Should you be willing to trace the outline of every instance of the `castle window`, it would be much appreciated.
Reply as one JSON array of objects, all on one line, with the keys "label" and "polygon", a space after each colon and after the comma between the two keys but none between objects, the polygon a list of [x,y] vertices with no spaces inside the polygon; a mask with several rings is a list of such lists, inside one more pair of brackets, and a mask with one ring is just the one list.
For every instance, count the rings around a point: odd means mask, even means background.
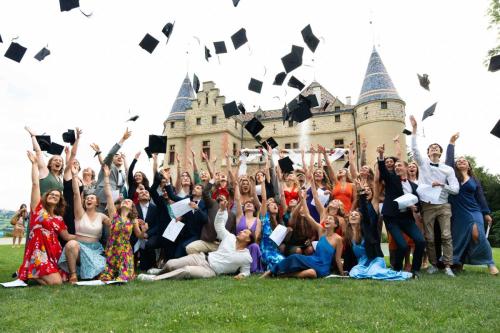
[{"label": "castle window", "polygon": [[209,159],[210,159],[210,141],[202,141],[202,151],[206,154]]},{"label": "castle window", "polygon": [[196,118],[196,125],[199,125],[197,126],[201,125],[201,118]]},{"label": "castle window", "polygon": [[234,128],[237,129],[238,129],[238,124],[236,120],[234,122]]},{"label": "castle window", "polygon": [[217,123],[217,116],[212,116],[212,125],[218,124]]},{"label": "castle window", "polygon": [[299,148],[299,144],[296,142],[294,143],[293,144],[293,149],[298,149]]},{"label": "castle window", "polygon": [[233,143],[232,146],[232,156],[233,154],[232,163],[235,164],[236,162],[237,148],[237,144],[235,143]]},{"label": "castle window", "polygon": [[337,122],[341,122],[341,118],[340,115],[335,115],[334,117],[334,121]]},{"label": "castle window", "polygon": [[[335,139],[334,142],[334,147],[337,148],[344,148],[344,140],[342,139]],[[339,158],[339,160],[343,160],[345,159],[343,155],[342,157]]]},{"label": "castle window", "polygon": [[293,127],[293,120],[289,120],[288,123],[288,127]]},{"label": "castle window", "polygon": [[169,154],[168,163],[169,165],[173,165],[175,161],[175,145],[169,145]]},{"label": "castle window", "polygon": [[382,101],[381,104],[381,109],[387,109],[387,101]]},{"label": "castle window", "polygon": [[173,129],[175,128],[175,122],[171,122],[170,124],[170,128]]},{"label": "castle window", "polygon": [[285,143],[285,149],[291,149],[291,144],[289,143]]},{"label": "castle window", "polygon": [[335,106],[334,111],[340,111],[340,106]]}]

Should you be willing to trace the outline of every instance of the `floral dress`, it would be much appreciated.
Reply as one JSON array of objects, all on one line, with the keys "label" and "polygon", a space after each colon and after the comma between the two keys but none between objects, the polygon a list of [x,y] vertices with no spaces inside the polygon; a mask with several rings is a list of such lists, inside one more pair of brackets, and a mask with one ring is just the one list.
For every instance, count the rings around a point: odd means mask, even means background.
[{"label": "floral dress", "polygon": [[18,271],[18,278],[24,281],[31,279],[37,279],[43,276],[55,273],[60,273],[63,279],[66,280],[66,273],[58,268],[58,261],[62,252],[62,248],[58,239],[58,234],[67,229],[65,224],[61,216],[51,216],[43,207],[40,201],[30,216],[30,230],[29,239],[24,256],[23,261]]},{"label": "floral dress", "polygon": [[117,214],[114,217],[111,223],[109,236],[105,251],[106,261],[106,265],[104,270],[100,277],[101,280],[106,281],[114,280],[121,281],[128,281],[133,279],[134,273],[134,265],[132,248],[130,242],[130,238],[135,222],[128,219],[123,220],[121,216]]},{"label": "floral dress", "polygon": [[261,255],[261,260],[264,266],[269,270],[285,258],[280,252],[276,244],[270,237],[273,231],[271,224],[269,213],[268,212],[265,216],[259,215],[262,222],[262,238],[260,243]]}]

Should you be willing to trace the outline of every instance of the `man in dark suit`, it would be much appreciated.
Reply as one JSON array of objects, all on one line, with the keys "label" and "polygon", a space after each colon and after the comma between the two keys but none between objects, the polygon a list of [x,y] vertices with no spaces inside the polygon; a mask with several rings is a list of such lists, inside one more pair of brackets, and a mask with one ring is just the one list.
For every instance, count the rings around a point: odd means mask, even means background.
[{"label": "man in dark suit", "polygon": [[403,269],[403,259],[408,250],[408,245],[403,236],[403,232],[411,238],[415,244],[415,250],[413,255],[412,268],[412,273],[417,277],[422,263],[422,257],[425,246],[425,242],[422,234],[415,223],[412,212],[418,210],[417,206],[412,206],[400,211],[398,204],[395,200],[408,192],[418,197],[416,190],[418,186],[407,179],[407,162],[399,160],[395,164],[395,172],[391,173],[386,169],[384,158],[384,146],[377,147],[378,159],[378,168],[380,173],[380,177],[385,183],[385,196],[382,211],[387,231],[390,232],[395,241],[397,246],[394,270],[399,271]]},{"label": "man in dark suit", "polygon": [[[139,254],[140,262],[139,266],[140,270],[147,270],[155,266],[156,262],[156,254],[153,247],[147,246],[149,242],[149,239],[155,240],[158,235],[159,230],[158,225],[158,211],[156,205],[150,201],[150,193],[144,188],[137,189],[139,202],[136,207],[138,214],[138,219],[143,221],[148,224],[146,247],[139,250]],[[134,244],[137,240],[133,234],[131,238],[131,243]]]}]

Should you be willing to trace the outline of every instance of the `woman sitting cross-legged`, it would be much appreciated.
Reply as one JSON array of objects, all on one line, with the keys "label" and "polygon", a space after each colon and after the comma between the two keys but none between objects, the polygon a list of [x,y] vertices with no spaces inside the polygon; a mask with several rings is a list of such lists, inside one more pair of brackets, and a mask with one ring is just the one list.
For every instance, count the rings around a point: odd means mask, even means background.
[{"label": "woman sitting cross-legged", "polygon": [[[332,216],[328,216],[324,228],[314,220],[306,208],[304,216],[308,222],[318,233],[319,240],[314,254],[309,256],[298,254],[293,254],[281,261],[260,277],[276,276],[304,278],[317,278],[326,276],[330,274],[330,266],[333,258],[335,255],[335,260],[341,274],[343,274],[343,265],[341,260],[343,244],[341,237],[335,233],[335,229],[339,227]],[[307,208],[306,199],[306,192],[300,191],[301,200],[299,204]]]},{"label": "woman sitting cross-legged", "polygon": [[75,223],[75,231],[76,240],[71,240],[65,245],[63,254],[59,260],[59,265],[62,269],[70,274],[69,282],[76,283],[78,275],[81,279],[92,279],[101,273],[105,267],[106,261],[103,255],[104,249],[99,241],[102,235],[103,228],[103,224],[109,225],[109,219],[105,214],[101,213],[96,210],[99,205],[99,200],[95,194],[85,194],[82,207],[79,191],[78,167],[74,164],[71,168],[72,178],[73,195]]},{"label": "woman sitting cross-legged", "polygon": [[354,210],[349,214],[349,221],[345,235],[346,239],[351,245],[358,262],[358,264],[351,269],[349,273],[350,277],[358,279],[397,280],[405,280],[412,277],[412,273],[403,271],[397,272],[387,268],[384,260],[384,256],[380,246],[380,236],[378,232],[378,215],[370,201],[372,192],[361,188],[360,180],[356,180],[356,185],[359,195],[360,211]]},{"label": "woman sitting cross-legged", "polygon": [[58,236],[67,241],[74,240],[75,236],[68,233],[62,217],[65,207],[65,203],[61,191],[57,189],[48,190],[41,198],[40,193],[40,188],[39,173],[37,163],[37,156],[28,151],[28,157],[32,164],[32,185],[30,209],[30,232],[22,264],[18,270],[18,278],[23,281],[34,280],[43,285],[58,285],[62,283],[66,276],[64,271],[60,271],[57,263],[62,251]]}]

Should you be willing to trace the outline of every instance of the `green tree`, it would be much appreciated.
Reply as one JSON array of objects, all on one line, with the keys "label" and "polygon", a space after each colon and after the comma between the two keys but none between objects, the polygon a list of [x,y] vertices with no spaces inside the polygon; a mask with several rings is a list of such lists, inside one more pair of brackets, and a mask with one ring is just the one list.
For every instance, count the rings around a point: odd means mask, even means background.
[{"label": "green tree", "polygon": [[500,0],[491,0],[490,4],[487,10],[487,14],[489,18],[489,24],[488,29],[492,30],[496,30],[497,35],[497,39],[498,45],[488,51],[488,59],[485,61],[487,66],[491,57],[495,55],[500,54]]}]

